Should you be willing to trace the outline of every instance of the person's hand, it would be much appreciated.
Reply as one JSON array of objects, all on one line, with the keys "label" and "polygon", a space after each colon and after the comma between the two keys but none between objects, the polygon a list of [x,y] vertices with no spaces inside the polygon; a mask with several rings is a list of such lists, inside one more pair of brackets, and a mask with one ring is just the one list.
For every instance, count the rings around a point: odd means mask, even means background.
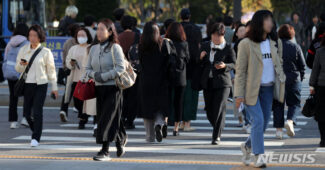
[{"label": "person's hand", "polygon": [[218,63],[220,64],[215,64],[215,68],[218,69],[222,69],[226,67],[226,64],[223,62]]},{"label": "person's hand", "polygon": [[244,98],[237,98],[235,99],[236,105],[237,110],[240,106],[241,104],[242,103],[244,102]]},{"label": "person's hand", "polygon": [[96,82],[98,82],[103,83],[104,81],[101,76],[101,73],[99,72],[95,72],[94,78]]},{"label": "person's hand", "polygon": [[207,52],[206,51],[202,51],[200,55],[200,60],[202,60],[207,54]]},{"label": "person's hand", "polygon": [[57,91],[52,91],[51,94],[54,94],[56,100],[58,97],[58,91],[56,90]]},{"label": "person's hand", "polygon": [[26,62],[20,61],[20,65],[25,66],[29,65],[28,64],[28,62]]},{"label": "person's hand", "polygon": [[315,90],[312,86],[310,89],[310,94],[313,95],[315,94]]}]

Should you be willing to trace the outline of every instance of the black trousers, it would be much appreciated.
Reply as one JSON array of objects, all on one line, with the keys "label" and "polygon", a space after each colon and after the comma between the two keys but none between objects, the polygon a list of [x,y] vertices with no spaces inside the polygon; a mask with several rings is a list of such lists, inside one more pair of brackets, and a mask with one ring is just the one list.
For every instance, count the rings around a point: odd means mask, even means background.
[{"label": "black trousers", "polygon": [[106,142],[112,142],[114,141],[119,144],[122,144],[126,138],[126,132],[124,128],[123,122],[121,118],[122,110],[122,90],[121,90],[115,86],[106,85],[102,86],[96,86],[95,90],[97,101],[97,121],[98,125],[97,128],[96,144],[102,144]]},{"label": "black trousers", "polygon": [[173,102],[174,110],[174,121],[176,122],[180,122],[182,119],[182,117],[184,109],[184,100],[185,90],[185,86],[177,86],[173,88],[174,94]]},{"label": "black trousers", "polygon": [[134,120],[135,120],[140,111],[140,109],[139,104],[140,106],[139,100],[140,102],[139,93],[139,80],[137,79],[134,85],[131,87],[125,90],[123,90],[123,100],[122,119],[124,123],[125,121],[125,125],[129,125],[129,126],[134,124]]},{"label": "black trousers", "polygon": [[204,98],[206,109],[207,117],[209,121],[213,128],[213,130],[212,139],[215,140],[222,135],[221,134],[221,133],[224,126],[224,122],[226,111],[227,98],[229,97],[230,89],[231,88],[213,88],[211,79],[209,81],[208,88],[203,90]]},{"label": "black trousers", "polygon": [[[83,113],[83,107],[84,101],[77,99],[79,98],[73,97],[74,105],[78,111],[78,118],[81,120],[85,121],[84,124],[87,120],[88,122],[88,118],[89,116],[85,113]],[[76,87],[77,83],[78,82],[73,82],[72,85],[72,87],[71,87],[73,91],[71,92],[73,93]]]},{"label": "black trousers", "polygon": [[[68,110],[70,102],[73,96],[73,94],[75,87],[74,89],[72,85],[71,93],[69,94],[64,94],[62,99],[61,106],[60,110],[65,112],[66,114],[67,117],[68,115]],[[65,103],[65,95],[69,95],[69,99],[68,103]]]},{"label": "black trousers", "polygon": [[322,122],[318,121],[318,126],[320,134],[321,140],[323,142],[325,142],[325,122]]},{"label": "black trousers", "polygon": [[[24,115],[28,123],[30,128],[32,131],[32,139],[36,139],[39,143],[41,137],[43,124],[43,108],[46,97],[47,89],[48,85],[46,84],[40,85],[34,84],[30,84],[26,83],[24,91]],[[33,112],[33,117],[32,115]]]},{"label": "black trousers", "polygon": [[16,83],[19,80],[8,80],[9,90],[9,95],[10,93],[9,98],[10,98],[9,103],[9,122],[17,122],[18,120],[17,106],[18,104],[18,97],[15,97],[14,94],[14,87]]}]

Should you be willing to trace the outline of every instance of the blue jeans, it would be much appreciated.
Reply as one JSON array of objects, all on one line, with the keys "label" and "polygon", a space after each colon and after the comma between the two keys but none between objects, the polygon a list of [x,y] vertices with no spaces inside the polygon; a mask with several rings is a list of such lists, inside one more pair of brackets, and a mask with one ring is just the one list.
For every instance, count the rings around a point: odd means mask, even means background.
[{"label": "blue jeans", "polygon": [[301,106],[300,107],[301,99],[301,82],[293,82],[295,81],[288,82],[287,80],[285,90],[285,102],[286,103],[281,103],[277,101],[274,101],[273,105],[274,127],[277,128],[283,128],[284,126],[284,110],[285,104],[288,106],[287,116],[287,120],[293,120],[293,121],[295,125],[296,119],[296,115],[300,112]]},{"label": "blue jeans", "polygon": [[263,154],[264,152],[264,133],[268,125],[270,118],[272,108],[273,94],[273,86],[261,86],[260,88],[258,97],[256,105],[253,106],[245,105],[246,113],[247,114],[249,115],[251,124],[252,127],[250,136],[247,138],[246,142],[246,146],[250,148],[252,148],[252,153],[256,155],[257,154]]}]

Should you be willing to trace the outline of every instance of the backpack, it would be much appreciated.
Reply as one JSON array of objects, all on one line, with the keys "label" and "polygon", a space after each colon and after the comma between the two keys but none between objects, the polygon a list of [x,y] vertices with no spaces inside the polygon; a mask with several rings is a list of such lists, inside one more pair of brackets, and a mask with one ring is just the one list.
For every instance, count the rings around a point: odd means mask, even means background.
[{"label": "backpack", "polygon": [[22,42],[22,43],[15,47],[13,47],[9,50],[7,54],[4,58],[2,70],[3,70],[4,78],[8,80],[18,80],[20,76],[20,73],[17,72],[16,69],[15,70],[17,56],[20,49],[22,47],[29,41],[26,40]]},{"label": "backpack", "polygon": [[169,80],[170,78],[171,82],[174,82],[176,79],[177,74],[182,72],[184,70],[185,64],[184,58],[182,58],[178,56],[176,48],[172,41],[172,40],[165,38],[164,41],[167,49],[168,61],[168,70]]},{"label": "backpack", "polygon": [[139,33],[135,33],[135,39],[132,46],[131,46],[129,51],[128,54],[128,59],[131,65],[134,69],[134,70],[136,73],[140,73],[141,71],[141,66],[139,57],[138,46],[140,38],[140,34]]}]

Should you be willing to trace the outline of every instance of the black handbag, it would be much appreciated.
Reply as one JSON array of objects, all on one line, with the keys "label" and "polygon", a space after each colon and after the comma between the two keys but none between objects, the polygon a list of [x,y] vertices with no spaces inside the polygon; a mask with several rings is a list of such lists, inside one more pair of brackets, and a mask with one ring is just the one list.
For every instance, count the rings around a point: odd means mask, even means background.
[{"label": "black handbag", "polygon": [[306,101],[304,105],[302,110],[302,114],[306,117],[313,117],[315,114],[316,104],[316,100],[315,95],[310,95],[308,99]]},{"label": "black handbag", "polygon": [[28,72],[30,68],[33,63],[34,60],[39,53],[43,48],[42,46],[40,47],[35,51],[31,57],[31,58],[25,70],[20,77],[20,78],[15,85],[14,90],[14,95],[15,97],[19,97],[24,95],[24,91],[25,83],[27,76]]}]

